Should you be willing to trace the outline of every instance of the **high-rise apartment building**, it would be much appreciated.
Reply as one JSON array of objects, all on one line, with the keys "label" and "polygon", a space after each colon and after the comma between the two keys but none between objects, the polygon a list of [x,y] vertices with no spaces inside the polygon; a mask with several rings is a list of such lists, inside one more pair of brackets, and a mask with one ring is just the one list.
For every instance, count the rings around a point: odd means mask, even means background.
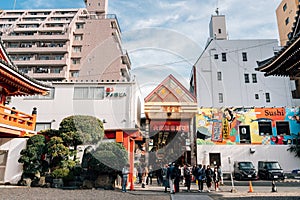
[{"label": "high-rise apartment building", "polygon": [[279,5],[276,10],[277,21],[280,40],[280,42],[281,46],[285,46],[288,41],[293,37],[292,33],[292,29],[294,25],[295,19],[295,17],[297,14],[299,4],[299,0],[282,0],[282,1]]},{"label": "high-rise apartment building", "polygon": [[121,32],[116,15],[111,14],[107,14],[107,0],[85,0],[86,8],[72,9],[23,10],[5,10],[0,13],[0,28],[1,38],[10,57],[20,71],[35,79],[47,81],[94,82],[126,82],[130,81],[130,68],[131,64],[127,52],[122,49],[120,34]]}]

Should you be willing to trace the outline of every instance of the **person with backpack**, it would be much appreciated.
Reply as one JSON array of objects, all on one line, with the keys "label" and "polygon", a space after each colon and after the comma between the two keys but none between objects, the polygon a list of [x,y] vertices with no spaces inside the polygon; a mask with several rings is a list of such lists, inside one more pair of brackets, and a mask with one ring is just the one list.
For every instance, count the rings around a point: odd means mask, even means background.
[{"label": "person with backpack", "polygon": [[204,164],[202,167],[201,163],[198,168],[197,177],[198,177],[197,181],[198,179],[198,190],[199,188],[198,192],[203,192],[203,185],[206,179],[205,166]]},{"label": "person with backpack", "polygon": [[206,183],[208,190],[209,193],[210,191],[210,189],[212,185],[213,177],[213,172],[208,164],[207,167],[205,171],[206,177]]},{"label": "person with backpack", "polygon": [[191,180],[191,171],[188,165],[185,164],[183,169],[184,171],[184,176],[185,184],[187,188],[187,191],[190,192]]}]

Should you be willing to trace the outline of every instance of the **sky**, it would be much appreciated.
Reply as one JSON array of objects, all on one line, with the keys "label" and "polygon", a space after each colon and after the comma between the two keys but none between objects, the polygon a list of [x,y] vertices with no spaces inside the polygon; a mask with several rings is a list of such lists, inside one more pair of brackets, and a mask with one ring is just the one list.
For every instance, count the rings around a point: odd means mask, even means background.
[{"label": "sky", "polygon": [[[209,37],[209,22],[212,14],[214,14],[217,7],[220,13],[226,16],[226,22],[228,37],[230,39],[279,39],[275,10],[282,0],[171,0],[108,0],[108,13],[117,15],[122,34],[123,47],[128,53],[132,63],[131,75],[136,77],[142,93],[144,97],[149,94],[152,90],[170,74],[174,75],[184,86],[188,88],[192,67],[202,52]],[[0,0],[0,9],[43,9],[66,8],[81,8],[85,7],[84,0]]]}]

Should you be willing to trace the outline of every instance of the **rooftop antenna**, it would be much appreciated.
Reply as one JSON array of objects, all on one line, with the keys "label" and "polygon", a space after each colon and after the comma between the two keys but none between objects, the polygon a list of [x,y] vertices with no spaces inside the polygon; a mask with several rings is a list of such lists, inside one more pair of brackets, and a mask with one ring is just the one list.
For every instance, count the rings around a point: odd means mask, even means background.
[{"label": "rooftop antenna", "polygon": [[218,16],[219,14],[219,7],[218,9],[219,5],[219,0],[217,0],[216,5],[216,10],[215,11]]},{"label": "rooftop antenna", "polygon": [[14,3],[13,10],[15,10],[16,4],[16,0],[14,0]]}]

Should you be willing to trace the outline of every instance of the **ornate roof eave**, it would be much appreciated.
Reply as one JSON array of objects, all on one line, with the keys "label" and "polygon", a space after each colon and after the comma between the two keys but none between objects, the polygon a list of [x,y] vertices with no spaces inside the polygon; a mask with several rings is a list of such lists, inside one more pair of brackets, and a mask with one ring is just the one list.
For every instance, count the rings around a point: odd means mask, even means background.
[{"label": "ornate roof eave", "polygon": [[[269,76],[274,74],[276,71],[280,71],[284,72],[284,71],[281,66],[282,66],[291,59],[293,59],[293,56],[295,56],[299,54],[300,46],[300,31],[292,40],[288,42],[288,44],[284,47],[273,57],[263,61],[257,62],[258,66],[255,70],[262,72],[265,72],[265,76]],[[291,70],[292,68],[287,66],[286,70]],[[284,75],[282,74],[277,74],[280,75]],[[285,75],[288,76],[288,74]]]},{"label": "ornate roof eave", "polygon": [[[255,70],[262,72],[265,72],[265,76],[275,75],[280,76],[290,76],[291,78],[296,77],[300,75],[299,57],[300,57],[299,53],[300,47],[300,29],[300,5],[298,5],[298,9],[296,13],[295,20],[290,34],[292,37],[287,43],[276,55],[271,58],[267,59],[263,61],[257,62],[258,67]],[[291,65],[289,66],[285,63],[289,63],[287,62],[291,61]]]}]

